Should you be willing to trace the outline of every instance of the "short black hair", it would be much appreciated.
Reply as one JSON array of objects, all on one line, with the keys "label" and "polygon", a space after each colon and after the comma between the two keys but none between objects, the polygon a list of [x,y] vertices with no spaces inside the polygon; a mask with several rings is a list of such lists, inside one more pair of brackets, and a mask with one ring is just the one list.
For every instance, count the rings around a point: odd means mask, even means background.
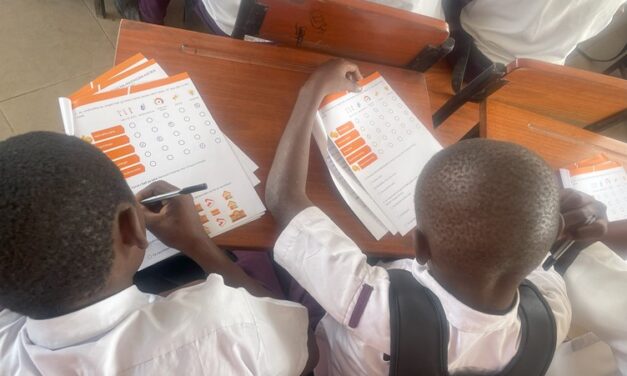
[{"label": "short black hair", "polygon": [[538,156],[524,147],[511,143],[482,139],[474,139],[460,142],[439,152],[427,164],[419,177],[416,188],[416,208],[418,227],[426,234],[433,256],[457,272],[467,275],[511,273],[521,278],[537,267],[555,240],[559,229],[559,191],[556,178],[549,166]]},{"label": "short black hair", "polygon": [[19,313],[38,319],[54,317],[71,311],[75,305],[96,293],[104,286],[110,273],[113,259],[113,224],[117,206],[124,202],[135,202],[134,197],[118,168],[97,148],[77,138],[49,132],[33,132],[9,138],[0,144],[0,305]]}]

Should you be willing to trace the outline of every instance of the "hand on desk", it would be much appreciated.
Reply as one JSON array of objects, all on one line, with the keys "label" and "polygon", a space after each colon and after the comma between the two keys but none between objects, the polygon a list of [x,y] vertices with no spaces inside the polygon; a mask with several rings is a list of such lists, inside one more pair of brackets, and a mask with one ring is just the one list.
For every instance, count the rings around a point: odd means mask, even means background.
[{"label": "hand on desk", "polygon": [[[147,206],[141,205],[147,228],[161,241],[166,245],[184,252],[194,248],[199,242],[204,241],[208,238],[203,228],[196,210],[195,209],[192,197],[189,195],[183,195],[169,199],[164,202],[153,204]],[[157,195],[174,191],[178,188],[164,181],[158,181],[151,184],[136,194],[136,198],[138,202],[146,198]]]}]

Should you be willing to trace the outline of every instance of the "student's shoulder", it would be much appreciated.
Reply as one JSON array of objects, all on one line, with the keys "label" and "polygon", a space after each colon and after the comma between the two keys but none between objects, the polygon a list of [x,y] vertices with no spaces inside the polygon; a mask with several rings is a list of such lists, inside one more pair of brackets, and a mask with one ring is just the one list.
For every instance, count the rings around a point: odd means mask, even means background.
[{"label": "student's shoulder", "polygon": [[233,288],[225,285],[222,276],[215,274],[210,274],[206,280],[199,284],[183,288],[174,292],[168,296],[142,308],[143,314],[154,315],[165,318],[172,314],[176,316],[178,320],[171,324],[176,325],[181,321],[191,322],[216,329],[237,324],[250,324],[255,325],[259,318],[267,314],[268,307],[272,307],[272,310],[288,312],[301,310],[301,306],[295,303],[268,298],[260,298],[252,296],[244,288]]}]

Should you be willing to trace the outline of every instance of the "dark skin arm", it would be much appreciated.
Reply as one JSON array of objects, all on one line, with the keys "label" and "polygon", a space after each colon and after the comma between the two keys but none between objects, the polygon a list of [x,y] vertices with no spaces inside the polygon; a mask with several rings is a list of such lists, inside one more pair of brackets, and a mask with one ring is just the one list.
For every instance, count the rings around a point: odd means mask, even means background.
[{"label": "dark skin arm", "polygon": [[324,64],[315,71],[301,89],[298,98],[280,141],[267,179],[265,200],[268,208],[281,228],[285,228],[294,217],[304,209],[313,205],[306,193],[306,184],[308,169],[311,134],[314,123],[315,114],[323,98],[329,94],[344,91],[358,91],[360,87],[354,82],[363,78],[356,65],[344,60],[334,60]]},{"label": "dark skin arm", "polygon": [[[223,277],[225,284],[231,287],[243,287],[252,295],[260,297],[271,297],[277,299],[284,299],[266,289],[259,283],[250,277],[219,248],[204,231],[190,195],[186,195],[167,200],[161,204],[148,207],[142,206],[147,228],[160,240],[168,246],[179,250],[195,261],[207,274],[216,273]],[[163,181],[158,181],[151,184],[136,195],[138,201],[155,195],[175,191],[176,187]],[[307,342],[309,357],[302,374],[307,374],[313,370],[318,361],[318,351],[313,332],[309,329]]]},{"label": "dark skin arm", "polygon": [[[256,281],[250,277],[223,252],[206,234],[201,224],[192,199],[190,195],[183,195],[150,207],[142,206],[147,228],[160,240],[169,247],[176,248],[195,261],[207,274],[216,273],[222,276],[226,285],[233,287],[243,287],[252,295],[260,297],[269,296],[278,298]],[[172,191],[178,189],[172,185],[163,181],[158,181],[151,184],[143,190],[137,193],[136,197],[138,201],[151,196]]]},{"label": "dark skin arm", "polygon": [[608,225],[608,230],[606,235],[602,239],[603,243],[605,243],[608,247],[612,249],[620,256],[624,259],[627,259],[627,220],[622,220],[624,221],[610,222]]},{"label": "dark skin arm", "polygon": [[[608,224],[605,205],[586,194],[572,189],[564,189],[560,195],[560,205],[561,213],[564,223],[564,228],[562,235],[570,234],[576,241],[573,245],[559,260],[555,266],[555,270],[563,275],[576,258],[581,251],[596,241],[602,241],[607,244],[610,225]],[[586,219],[594,215],[598,219],[589,225],[584,225]]]}]

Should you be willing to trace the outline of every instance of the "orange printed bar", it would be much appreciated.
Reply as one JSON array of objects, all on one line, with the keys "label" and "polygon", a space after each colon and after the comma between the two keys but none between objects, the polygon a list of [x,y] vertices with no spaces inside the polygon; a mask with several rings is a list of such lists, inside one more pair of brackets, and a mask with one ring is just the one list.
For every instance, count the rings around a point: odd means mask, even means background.
[{"label": "orange printed bar", "polygon": [[345,146],[352,141],[358,138],[359,134],[357,130],[354,130],[350,132],[335,140],[335,143],[339,149]]},{"label": "orange printed bar", "polygon": [[136,155],[130,155],[130,156],[120,159],[119,159],[114,162],[120,170],[121,170],[128,167],[140,162],[140,158]]},{"label": "orange printed bar", "polygon": [[375,72],[370,75],[366,77],[359,81],[358,80],[358,85],[363,87],[364,86],[375,80],[381,76],[379,72]]},{"label": "orange printed bar", "polygon": [[343,135],[347,132],[354,128],[354,124],[350,121],[335,129],[340,134],[338,135]]},{"label": "orange printed bar", "polygon": [[209,222],[209,221],[208,217],[204,215],[199,215],[201,224],[205,224],[205,223]]},{"label": "orange printed bar", "polygon": [[604,162],[609,161],[609,159],[605,154],[601,153],[590,158],[579,161],[571,164],[566,167],[570,169],[575,168],[579,168],[599,164]]},{"label": "orange printed bar", "polygon": [[135,151],[134,147],[130,145],[128,145],[120,148],[114,149],[109,151],[105,153],[111,160],[114,160],[134,153]]},{"label": "orange printed bar", "polygon": [[346,159],[348,164],[352,164],[356,162],[371,152],[371,148],[369,146],[365,146],[363,147],[347,157]]},{"label": "orange printed bar", "polygon": [[127,136],[120,136],[104,141],[98,142],[94,145],[103,151],[106,151],[110,149],[128,144],[129,144],[130,140]]},{"label": "orange printed bar", "polygon": [[347,156],[360,148],[365,145],[365,141],[364,139],[360,137],[360,138],[340,149],[341,154],[346,157]]},{"label": "orange printed bar", "polygon": [[371,164],[377,160],[379,158],[373,153],[370,154],[361,160],[357,163],[360,168],[363,169],[364,169]]},{"label": "orange printed bar", "polygon": [[139,174],[145,172],[145,167],[141,164],[139,164],[126,169],[125,169],[121,171],[125,179],[127,179],[134,176]]},{"label": "orange printed bar", "polygon": [[125,133],[124,129],[122,125],[118,125],[113,127],[94,132],[91,134],[94,140],[95,141],[99,141],[115,136],[121,135]]},{"label": "orange printed bar", "polygon": [[569,169],[570,175],[572,176],[599,171],[601,171],[614,168],[621,167],[620,163],[613,161],[609,160],[595,165],[579,167],[580,168],[573,168]]}]

